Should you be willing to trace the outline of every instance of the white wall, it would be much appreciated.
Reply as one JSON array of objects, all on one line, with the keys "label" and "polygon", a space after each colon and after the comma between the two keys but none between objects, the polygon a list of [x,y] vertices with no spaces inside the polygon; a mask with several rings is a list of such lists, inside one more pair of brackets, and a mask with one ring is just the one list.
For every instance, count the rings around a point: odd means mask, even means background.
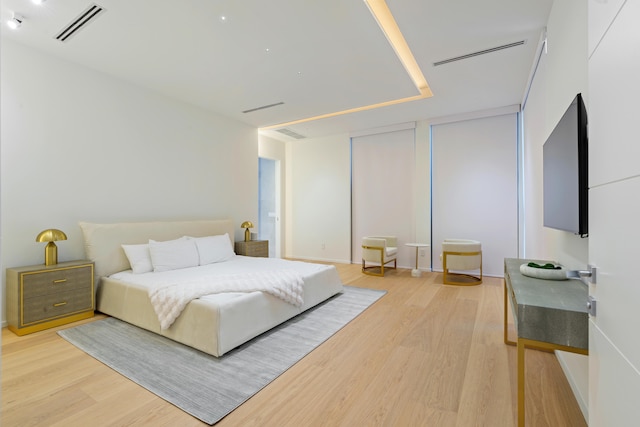
[{"label": "white wall", "polygon": [[[228,217],[238,221],[257,216],[257,129],[182,103],[174,101],[92,70],[55,58],[4,39],[1,50],[1,221],[2,303],[4,307],[4,268],[43,263],[44,244],[34,242],[36,236],[42,229],[59,228],[67,234],[69,240],[58,243],[59,261],[83,259],[84,249],[78,221],[112,222],[163,219],[192,219]],[[242,237],[242,230],[238,228],[236,237]]]},{"label": "white wall", "polygon": [[351,193],[350,188],[350,140],[348,135],[340,134],[326,137],[307,139],[289,143],[287,148],[288,158],[287,207],[288,222],[287,231],[287,251],[284,256],[305,259],[346,263],[350,262],[351,211],[350,206]]},{"label": "white wall", "polygon": [[[587,4],[581,0],[554,1],[547,26],[548,52],[542,56],[532,83],[530,91],[523,108],[524,158],[525,240],[523,257],[556,260],[570,269],[585,269],[589,261],[588,250],[588,240],[568,233],[542,227],[542,147],[547,138],[577,93],[582,93],[585,97],[588,112],[589,108],[587,88]],[[569,353],[557,352],[558,356],[585,416],[587,411],[588,381],[588,357]]]},{"label": "white wall", "polygon": [[531,258],[540,258],[556,260],[571,269],[584,269],[588,260],[588,240],[568,233],[542,227],[542,147],[547,138],[577,93],[585,95],[588,111],[587,74],[586,4],[579,0],[554,2],[547,27],[548,49],[547,54],[543,54],[528,97],[524,106],[525,173],[526,187],[525,194],[527,217],[526,216],[525,252],[524,256]]}]

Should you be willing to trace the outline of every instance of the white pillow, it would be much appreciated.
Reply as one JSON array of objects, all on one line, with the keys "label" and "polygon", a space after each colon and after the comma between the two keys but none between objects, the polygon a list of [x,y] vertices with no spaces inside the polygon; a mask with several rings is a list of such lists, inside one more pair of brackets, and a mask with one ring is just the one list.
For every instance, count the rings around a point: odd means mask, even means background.
[{"label": "white pillow", "polygon": [[158,272],[198,266],[199,260],[198,251],[194,240],[182,238],[174,240],[161,242],[157,242],[152,240],[149,241],[149,250],[154,272]]},{"label": "white pillow", "polygon": [[227,232],[223,235],[220,235],[195,238],[187,237],[195,241],[199,255],[199,265],[203,265],[225,261],[233,257],[235,254],[231,245],[231,241]]},{"label": "white pillow", "polygon": [[121,245],[132,269],[134,274],[146,273],[154,271],[150,255],[148,244],[137,244],[135,245]]}]

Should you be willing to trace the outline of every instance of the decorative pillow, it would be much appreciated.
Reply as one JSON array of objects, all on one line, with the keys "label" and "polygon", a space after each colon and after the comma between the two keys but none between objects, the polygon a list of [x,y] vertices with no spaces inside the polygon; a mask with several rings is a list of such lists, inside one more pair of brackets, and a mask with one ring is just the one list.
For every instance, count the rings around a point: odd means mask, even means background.
[{"label": "decorative pillow", "polygon": [[158,272],[198,266],[199,262],[198,250],[194,240],[190,239],[181,238],[174,240],[161,242],[157,242],[152,240],[149,241],[149,250],[154,272]]},{"label": "decorative pillow", "polygon": [[121,245],[132,269],[134,274],[153,272],[153,267],[148,244],[136,244],[134,245]]},{"label": "decorative pillow", "polygon": [[231,245],[231,241],[227,232],[223,235],[194,238],[189,237],[187,238],[195,240],[199,255],[199,265],[203,265],[225,261],[233,257],[235,254]]}]

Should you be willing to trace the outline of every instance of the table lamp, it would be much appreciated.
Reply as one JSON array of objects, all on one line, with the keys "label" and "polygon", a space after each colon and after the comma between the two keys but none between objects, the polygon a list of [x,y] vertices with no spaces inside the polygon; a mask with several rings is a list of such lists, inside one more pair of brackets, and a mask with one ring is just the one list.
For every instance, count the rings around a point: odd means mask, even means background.
[{"label": "table lamp", "polygon": [[63,240],[67,240],[66,234],[60,230],[56,229],[48,229],[39,233],[35,240],[38,242],[49,242],[45,247],[45,266],[53,265],[57,264],[57,247],[55,241]]},{"label": "table lamp", "polygon": [[254,227],[254,226],[251,221],[246,221],[241,224],[241,228],[243,228],[245,229],[245,233],[244,240],[245,241],[247,242],[251,240],[251,236],[250,229]]}]

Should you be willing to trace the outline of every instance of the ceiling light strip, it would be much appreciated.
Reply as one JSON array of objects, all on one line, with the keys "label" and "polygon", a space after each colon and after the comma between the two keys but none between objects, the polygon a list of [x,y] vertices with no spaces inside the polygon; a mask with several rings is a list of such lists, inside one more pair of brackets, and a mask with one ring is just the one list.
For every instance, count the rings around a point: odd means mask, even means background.
[{"label": "ceiling light strip", "polygon": [[420,93],[426,96],[433,96],[426,80],[396,22],[389,8],[384,0],[364,0],[390,44]]},{"label": "ceiling light strip", "polygon": [[269,126],[261,127],[260,130],[271,130],[277,128],[286,127],[312,121],[334,117],[341,115],[354,113],[403,103],[427,98],[429,96],[420,95],[393,100],[375,104],[335,112],[287,122]]},{"label": "ceiling light strip", "polygon": [[259,130],[269,130],[286,127],[302,123],[344,115],[403,103],[428,98],[434,96],[427,82],[397,24],[384,0],[364,0],[379,26],[389,41],[401,62],[420,93],[419,95],[384,102],[325,114],[264,127]]},{"label": "ceiling light strip", "polygon": [[516,42],[484,50],[452,58],[440,61],[433,63],[434,66],[437,66],[469,58],[485,54],[490,53],[509,48],[519,46],[525,44],[525,39],[520,41]]},{"label": "ceiling light strip", "polygon": [[87,9],[83,12],[75,20],[56,35],[54,38],[63,42],[65,41],[79,30],[81,29],[92,20],[96,18],[104,9],[94,3]]}]

